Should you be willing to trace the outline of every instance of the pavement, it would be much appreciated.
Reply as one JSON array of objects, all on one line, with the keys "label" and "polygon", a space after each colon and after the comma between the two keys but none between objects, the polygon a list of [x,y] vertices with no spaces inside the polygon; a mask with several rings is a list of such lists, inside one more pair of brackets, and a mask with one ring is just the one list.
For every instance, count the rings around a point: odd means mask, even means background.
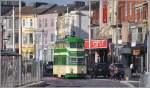
[{"label": "pavement", "polygon": [[128,80],[124,80],[119,82],[129,85],[131,88],[141,87],[144,87],[144,84],[140,75],[140,74],[136,75],[134,75]]},{"label": "pavement", "polygon": [[38,81],[40,82],[35,82],[24,85],[23,85],[17,88],[21,88],[34,87],[45,86],[46,84],[46,82],[44,81]]}]

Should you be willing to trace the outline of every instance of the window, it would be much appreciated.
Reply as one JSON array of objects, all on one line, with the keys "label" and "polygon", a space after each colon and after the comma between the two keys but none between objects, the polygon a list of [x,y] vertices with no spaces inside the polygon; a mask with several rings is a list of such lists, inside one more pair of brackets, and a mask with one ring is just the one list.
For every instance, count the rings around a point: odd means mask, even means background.
[{"label": "window", "polygon": [[23,20],[23,27],[25,27],[25,20]]},{"label": "window", "polygon": [[55,34],[51,33],[51,42],[54,42],[54,35]]},{"label": "window", "polygon": [[51,19],[51,26],[54,26],[54,19]]},{"label": "window", "polygon": [[54,64],[57,65],[66,65],[66,56],[63,55],[59,56],[61,55],[57,56],[54,56]]},{"label": "window", "polygon": [[143,8],[141,6],[140,8],[140,20],[142,20],[142,12]]},{"label": "window", "polygon": [[128,0],[126,0],[125,3],[125,16],[129,15],[128,14]]},{"label": "window", "polygon": [[77,58],[70,58],[70,63],[72,64],[76,64],[77,62]]},{"label": "window", "polygon": [[40,19],[39,21],[39,28],[43,27],[42,26],[42,23],[41,25],[42,21]]},{"label": "window", "polygon": [[23,44],[27,44],[28,37],[27,34],[23,36]]},{"label": "window", "polygon": [[8,43],[10,45],[14,44],[13,43],[13,34],[11,33],[6,34],[11,36],[10,37]]},{"label": "window", "polygon": [[[137,8],[136,8],[135,9],[135,22],[137,22]],[[135,8],[136,6],[135,4]]]},{"label": "window", "polygon": [[47,27],[47,23],[48,25],[47,20],[47,19],[45,19],[45,27]]},{"label": "window", "polygon": [[32,19],[30,19],[30,27],[32,27],[33,26]]},{"label": "window", "polygon": [[78,59],[77,63],[80,64],[85,64],[85,59],[83,58],[78,58]]},{"label": "window", "polygon": [[70,48],[76,48],[77,44],[75,43],[70,43]]},{"label": "window", "polygon": [[31,33],[29,33],[29,43],[32,44],[33,44],[33,34]]},{"label": "window", "polygon": [[83,48],[83,44],[79,43],[77,44],[77,48]]},{"label": "window", "polygon": [[16,42],[18,45],[19,40],[18,42],[19,38],[19,34],[17,33],[15,33],[15,44]]},{"label": "window", "polygon": [[28,53],[30,54],[29,57],[31,59],[33,59],[33,53],[32,52]]},{"label": "window", "polygon": [[132,42],[137,42],[138,38],[138,29],[137,28],[133,28],[132,31]]},{"label": "window", "polygon": [[15,19],[15,28],[18,29],[19,27],[18,23],[19,25],[18,20],[18,19]]},{"label": "window", "polygon": [[44,35],[45,44],[47,44],[47,32],[45,32]]},{"label": "window", "polygon": [[8,24],[9,27],[7,28],[12,28],[12,20],[10,18]]},{"label": "window", "polygon": [[138,42],[142,42],[143,38],[142,40],[142,28],[140,26],[138,29]]},{"label": "window", "polygon": [[119,39],[122,39],[122,31],[123,30],[119,29]]},{"label": "window", "polygon": [[130,3],[130,15],[132,15],[132,0]]}]

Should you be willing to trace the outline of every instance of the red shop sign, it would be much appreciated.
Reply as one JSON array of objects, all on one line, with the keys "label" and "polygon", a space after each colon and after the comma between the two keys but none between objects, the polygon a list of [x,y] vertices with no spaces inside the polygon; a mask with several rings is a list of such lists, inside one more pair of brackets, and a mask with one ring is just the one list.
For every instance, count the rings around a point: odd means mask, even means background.
[{"label": "red shop sign", "polygon": [[[91,40],[91,47],[90,48],[108,48],[108,44],[107,40]],[[84,45],[85,50],[86,49],[89,48],[89,42],[88,40],[85,40]]]}]

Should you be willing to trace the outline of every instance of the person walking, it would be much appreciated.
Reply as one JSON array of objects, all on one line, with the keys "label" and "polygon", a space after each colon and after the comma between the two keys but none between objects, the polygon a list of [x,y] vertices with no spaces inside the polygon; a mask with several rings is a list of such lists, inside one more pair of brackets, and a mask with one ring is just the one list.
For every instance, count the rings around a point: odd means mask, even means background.
[{"label": "person walking", "polygon": [[109,67],[110,77],[110,79],[114,79],[114,65],[112,63]]},{"label": "person walking", "polygon": [[131,75],[132,77],[134,70],[134,64],[132,63],[130,65]]}]

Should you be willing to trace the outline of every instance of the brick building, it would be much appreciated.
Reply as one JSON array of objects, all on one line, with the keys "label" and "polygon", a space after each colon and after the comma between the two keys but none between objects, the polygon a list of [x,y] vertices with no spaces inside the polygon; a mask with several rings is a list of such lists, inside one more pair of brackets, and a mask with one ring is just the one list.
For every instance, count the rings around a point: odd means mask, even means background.
[{"label": "brick building", "polygon": [[[145,59],[143,47],[144,47],[145,34],[146,34],[148,28],[147,24],[148,12],[148,5],[146,1],[147,0],[120,0],[118,3],[118,17],[117,17],[119,25],[120,24],[122,24],[122,27],[120,31],[121,38],[122,42],[122,47],[124,47],[120,49],[120,55],[123,57],[121,58],[126,58],[128,59],[124,62],[129,65],[132,62],[136,64],[138,73],[139,72],[142,72],[142,69],[140,65],[141,63],[141,59],[143,58]],[[141,52],[137,55],[133,52],[137,50],[138,50]],[[130,52],[126,52],[127,48]]]}]

